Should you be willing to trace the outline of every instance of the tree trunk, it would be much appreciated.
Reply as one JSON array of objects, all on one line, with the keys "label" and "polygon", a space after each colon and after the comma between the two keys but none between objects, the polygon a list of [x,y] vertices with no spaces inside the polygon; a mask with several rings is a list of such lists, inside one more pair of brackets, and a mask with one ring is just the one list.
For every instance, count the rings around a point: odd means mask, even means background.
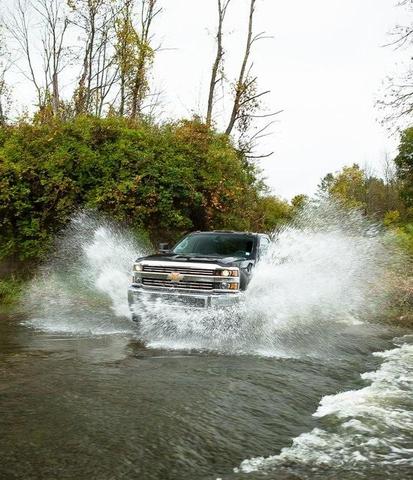
[{"label": "tree trunk", "polygon": [[255,8],[256,0],[251,0],[250,4],[250,8],[248,28],[247,41],[245,51],[237,84],[236,83],[234,101],[232,110],[230,120],[226,129],[225,134],[230,135],[238,118],[240,107],[241,100],[244,88],[246,72],[247,67],[252,45],[253,40],[252,36],[253,26],[253,19]]},{"label": "tree trunk", "polygon": [[223,5],[222,0],[218,0],[218,29],[216,37],[217,44],[217,48],[216,55],[212,68],[211,76],[208,99],[206,119],[206,124],[210,127],[212,122],[215,88],[219,80],[217,78],[220,65],[221,65],[224,53],[222,41],[223,31],[222,33],[223,24],[227,8],[231,0],[226,0]]}]

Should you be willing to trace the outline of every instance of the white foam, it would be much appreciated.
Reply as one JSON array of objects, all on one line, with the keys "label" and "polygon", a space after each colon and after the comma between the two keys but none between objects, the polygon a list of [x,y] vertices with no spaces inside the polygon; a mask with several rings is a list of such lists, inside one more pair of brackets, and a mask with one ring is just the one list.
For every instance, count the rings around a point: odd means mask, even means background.
[{"label": "white foam", "polygon": [[363,388],[323,397],[314,416],[322,420],[327,426],[316,428],[308,433],[304,433],[294,439],[291,447],[284,448],[279,455],[266,458],[260,457],[244,460],[238,469],[246,473],[259,470],[265,470],[294,463],[315,467],[324,466],[341,467],[353,467],[359,465],[413,465],[413,451],[411,447],[413,440],[413,344],[406,343],[397,348],[374,355],[383,358],[383,363],[378,370],[362,374],[362,378],[372,383]]}]

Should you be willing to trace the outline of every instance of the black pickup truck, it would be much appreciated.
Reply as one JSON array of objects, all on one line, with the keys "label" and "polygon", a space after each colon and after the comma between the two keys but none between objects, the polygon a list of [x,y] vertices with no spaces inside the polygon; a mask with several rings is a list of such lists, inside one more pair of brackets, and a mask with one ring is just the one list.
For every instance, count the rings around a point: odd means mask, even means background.
[{"label": "black pickup truck", "polygon": [[210,232],[194,232],[185,236],[170,250],[166,244],[161,244],[158,254],[139,258],[133,264],[132,282],[128,290],[128,300],[133,320],[139,323],[143,314],[154,303],[168,306],[179,306],[187,308],[201,308],[229,306],[237,302],[242,291],[246,289],[250,281],[254,267],[259,259],[269,247],[270,238],[264,234],[227,231],[214,231]]}]

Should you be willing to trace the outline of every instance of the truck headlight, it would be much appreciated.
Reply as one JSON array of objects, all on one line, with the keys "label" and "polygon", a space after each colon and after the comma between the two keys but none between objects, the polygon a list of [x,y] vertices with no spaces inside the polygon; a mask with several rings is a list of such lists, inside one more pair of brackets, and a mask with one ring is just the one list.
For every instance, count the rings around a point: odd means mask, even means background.
[{"label": "truck headlight", "polygon": [[218,270],[217,273],[218,276],[229,277],[238,277],[239,275],[239,270],[236,268],[230,268],[226,269]]},{"label": "truck headlight", "polygon": [[142,271],[143,268],[142,265],[143,264],[137,263],[135,265],[134,263],[133,270],[133,271],[138,272]]}]

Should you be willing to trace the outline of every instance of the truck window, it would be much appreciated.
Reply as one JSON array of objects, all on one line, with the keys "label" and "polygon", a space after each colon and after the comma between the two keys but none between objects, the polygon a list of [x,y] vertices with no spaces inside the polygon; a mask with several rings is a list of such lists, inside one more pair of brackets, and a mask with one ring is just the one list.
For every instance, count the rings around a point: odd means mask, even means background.
[{"label": "truck window", "polygon": [[185,238],[175,246],[172,253],[195,256],[205,256],[226,257],[230,256],[244,258],[250,258],[253,252],[254,242],[252,236],[248,235],[224,234],[198,234],[192,235]]}]

